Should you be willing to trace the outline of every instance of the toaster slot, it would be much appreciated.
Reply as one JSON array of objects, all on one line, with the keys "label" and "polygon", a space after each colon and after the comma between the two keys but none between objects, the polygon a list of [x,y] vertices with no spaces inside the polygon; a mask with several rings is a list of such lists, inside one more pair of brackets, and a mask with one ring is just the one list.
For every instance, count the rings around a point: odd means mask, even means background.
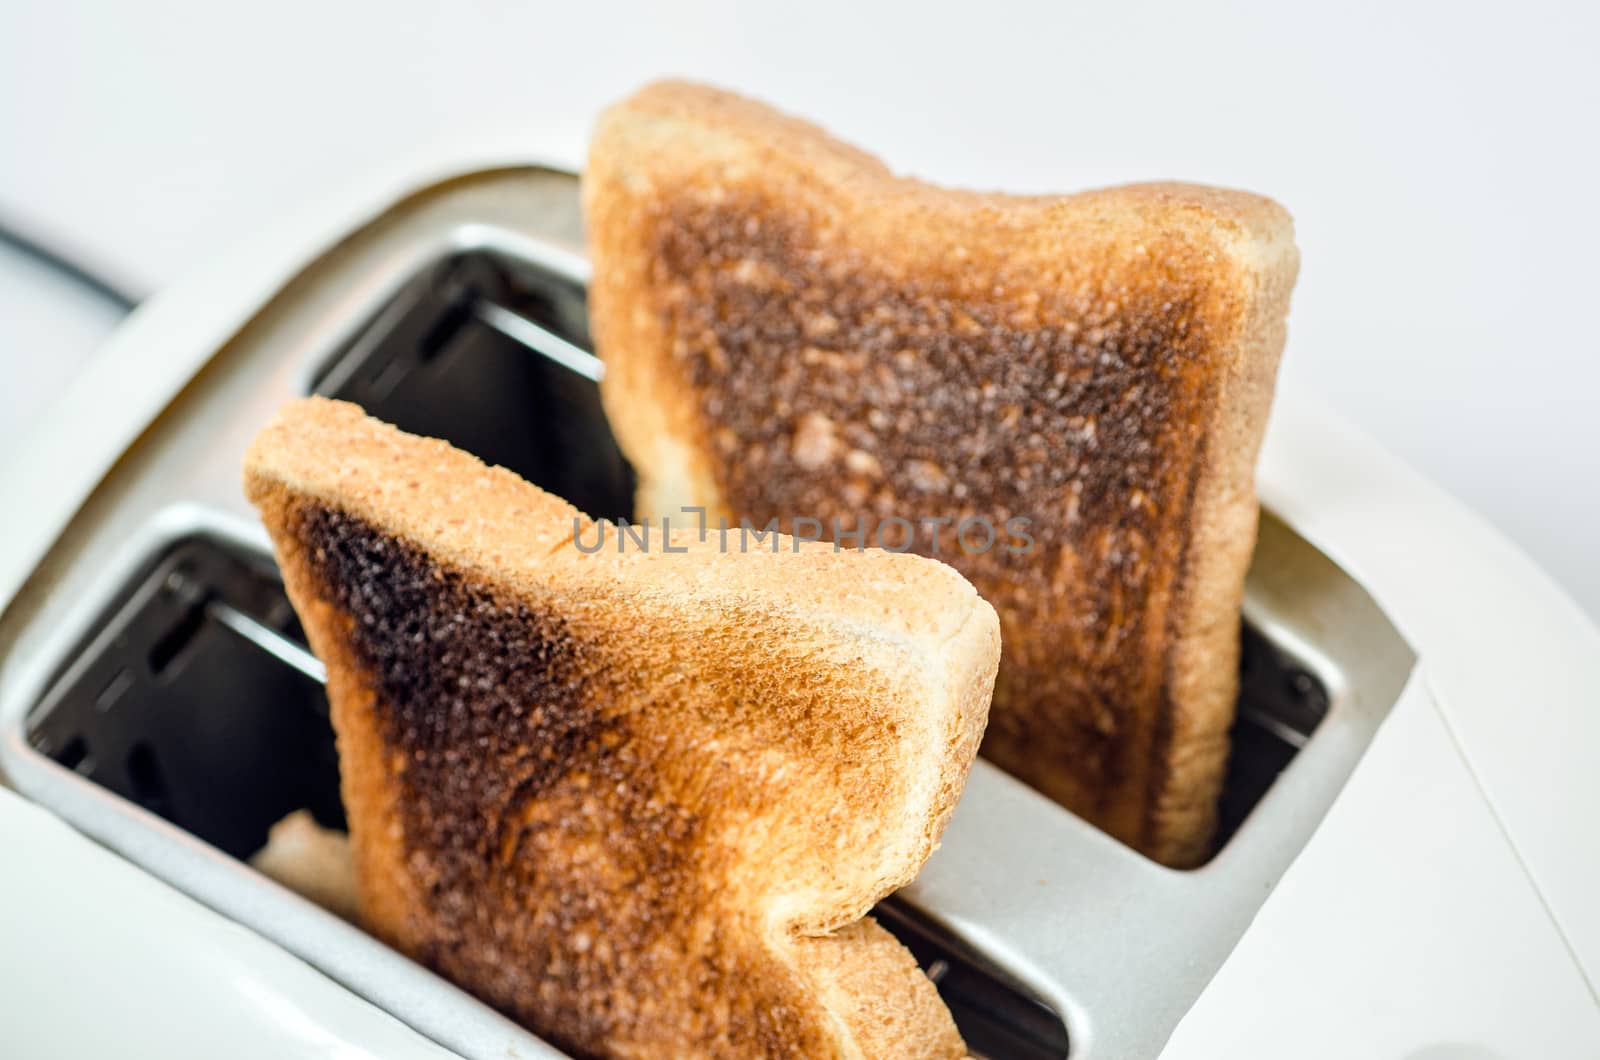
[{"label": "toaster slot", "polygon": [[1218,808],[1218,828],[1214,848],[1220,852],[1329,713],[1330,697],[1327,687],[1314,672],[1247,623],[1242,626],[1239,692],[1235,720],[1231,730],[1228,768]]},{"label": "toaster slot", "polygon": [[178,543],[125,589],[28,721],[28,736],[36,749],[235,857],[246,857],[265,842],[268,827],[294,809],[307,808],[326,827],[343,827],[336,754],[320,681],[261,649],[262,639],[294,646],[299,630],[269,559],[241,554],[203,537]]},{"label": "toaster slot", "polygon": [[358,403],[370,413],[411,433],[442,438],[492,464],[503,465],[597,518],[626,519],[632,515],[633,475],[617,446],[603,412],[597,387],[601,364],[590,351],[583,287],[570,280],[483,250],[454,254],[418,273],[332,356],[313,381],[314,393]]},{"label": "toaster slot", "polygon": [[[29,719],[29,740],[37,750],[236,858],[243,860],[264,846],[270,826],[293,811],[306,807],[324,828],[344,829],[334,735],[328,720],[321,663],[310,653],[269,558],[199,535],[179,541],[128,586]],[[905,904],[890,898],[874,914],[903,941],[933,978],[972,1048],[981,1056],[1044,1060],[1066,1056],[1068,1034],[1060,1016],[982,956]],[[102,704],[107,687],[123,687],[109,709]]]},{"label": "toaster slot", "polygon": [[1009,975],[899,898],[891,897],[875,908],[872,915],[907,947],[937,986],[973,1055],[1005,1060],[1058,1060],[1069,1055],[1068,1031],[1060,1016]]}]

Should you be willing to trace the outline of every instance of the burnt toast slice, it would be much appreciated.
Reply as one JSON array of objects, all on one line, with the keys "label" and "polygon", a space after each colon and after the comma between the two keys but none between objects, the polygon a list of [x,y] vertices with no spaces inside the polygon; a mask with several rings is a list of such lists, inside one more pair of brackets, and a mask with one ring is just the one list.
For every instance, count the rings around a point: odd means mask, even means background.
[{"label": "burnt toast slice", "polygon": [[1258,195],[1175,183],[1136,185],[1067,196],[1018,197],[947,190],[895,176],[879,161],[765,105],[696,84],[660,83],[609,109],[598,122],[584,180],[592,326],[607,369],[601,396],[620,443],[639,474],[638,516],[657,517],[691,505],[728,520],[935,555],[958,568],[999,611],[1005,644],[984,753],[1004,768],[1149,856],[1182,867],[1209,853],[1236,694],[1240,604],[1258,516],[1252,474],[1270,403],[1298,258],[1287,212]]},{"label": "burnt toast slice", "polygon": [[405,435],[346,404],[313,398],[288,405],[250,447],[244,485],[269,530],[292,602],[327,673],[363,923],[376,934],[575,1055],[629,1057],[952,1057],[966,1054],[949,1014],[907,950],[864,914],[883,896],[911,879],[937,844],[977,751],[1000,650],[995,612],[951,568],[916,557],[856,553],[769,539],[745,552],[689,531],[641,548],[510,473],[436,441]]}]

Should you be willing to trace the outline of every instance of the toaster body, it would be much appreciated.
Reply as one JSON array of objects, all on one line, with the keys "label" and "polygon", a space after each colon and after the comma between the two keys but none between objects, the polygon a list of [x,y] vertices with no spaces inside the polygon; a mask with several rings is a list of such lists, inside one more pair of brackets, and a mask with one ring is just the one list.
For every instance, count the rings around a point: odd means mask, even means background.
[{"label": "toaster body", "polygon": [[[138,312],[0,476],[9,510],[0,576],[0,804],[12,855],[0,863],[1,941],[0,1008],[24,1055],[89,1055],[97,1049],[208,1057],[224,1039],[269,1055],[541,1057],[557,1051],[367,935],[248,867],[272,823],[297,809],[341,829],[337,763],[320,680],[238,480],[244,446],[282,401],[311,392],[348,399],[411,432],[443,437],[603,517],[627,517],[634,483],[597,398],[601,373],[588,332],[576,177],[544,166],[470,168],[337,209],[324,221],[270,235]],[[917,880],[876,910],[934,977],[974,1051],[997,1058],[1390,1055],[1413,1058],[1600,1055],[1594,974],[1600,969],[1600,851],[1580,838],[1600,795],[1581,750],[1600,746],[1600,632],[1495,534],[1309,399],[1282,394],[1262,458],[1262,526],[1247,588],[1240,702],[1216,854],[1198,870],[1176,872],[1144,859],[983,761],[977,765],[941,848]]]}]

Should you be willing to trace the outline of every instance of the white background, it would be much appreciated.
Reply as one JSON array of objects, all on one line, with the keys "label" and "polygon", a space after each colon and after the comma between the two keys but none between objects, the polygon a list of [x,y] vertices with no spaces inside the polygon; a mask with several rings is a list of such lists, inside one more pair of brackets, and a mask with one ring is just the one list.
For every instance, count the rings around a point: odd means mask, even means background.
[{"label": "white background", "polygon": [[[1312,389],[1507,530],[1592,612],[1600,616],[1600,331],[1599,5],[1254,3],[932,4],[643,4],[627,8],[460,0],[438,4],[280,0],[259,4],[0,1],[0,213],[72,247],[143,292],[173,283],[223,247],[326,194],[405,159],[469,141],[516,145],[530,155],[579,160],[594,111],[653,75],[682,73],[743,89],[815,119],[909,172],[947,183],[1052,192],[1126,180],[1171,177],[1235,185],[1274,195],[1295,213],[1303,260],[1283,378]],[[0,447],[12,448],[35,404],[78,369],[112,318],[91,301],[0,251]]]}]

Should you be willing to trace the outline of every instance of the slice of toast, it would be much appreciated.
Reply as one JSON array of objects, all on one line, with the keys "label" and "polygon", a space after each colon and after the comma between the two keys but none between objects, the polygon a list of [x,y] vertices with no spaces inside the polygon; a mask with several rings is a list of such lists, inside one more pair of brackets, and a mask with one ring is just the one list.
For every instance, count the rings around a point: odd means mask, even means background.
[{"label": "slice of toast", "polygon": [[287,406],[249,449],[244,482],[271,535],[290,597],[327,672],[363,920],[373,932],[576,1055],[631,1057],[954,1057],[965,1053],[950,1016],[906,949],[864,915],[877,900],[911,879],[937,844],[977,751],[999,656],[996,614],[951,568],[915,557],[854,553],[766,538],[745,552],[689,530],[642,548],[515,476],[437,441],[408,436],[345,404],[313,398]]},{"label": "slice of toast", "polygon": [[607,367],[602,398],[620,443],[640,475],[639,516],[652,518],[687,506],[800,534],[912,549],[953,563],[999,611],[1006,645],[984,752],[1004,768],[1150,856],[1174,865],[1195,864],[1208,854],[1235,701],[1240,604],[1257,518],[1252,473],[1270,402],[1297,260],[1289,216],[1272,201],[1244,193],[1178,184],[1137,185],[1062,197],[1016,197],[945,190],[894,176],[877,160],[771,108],[703,86],[663,82],[606,111],[594,135],[584,187],[594,333]]}]

